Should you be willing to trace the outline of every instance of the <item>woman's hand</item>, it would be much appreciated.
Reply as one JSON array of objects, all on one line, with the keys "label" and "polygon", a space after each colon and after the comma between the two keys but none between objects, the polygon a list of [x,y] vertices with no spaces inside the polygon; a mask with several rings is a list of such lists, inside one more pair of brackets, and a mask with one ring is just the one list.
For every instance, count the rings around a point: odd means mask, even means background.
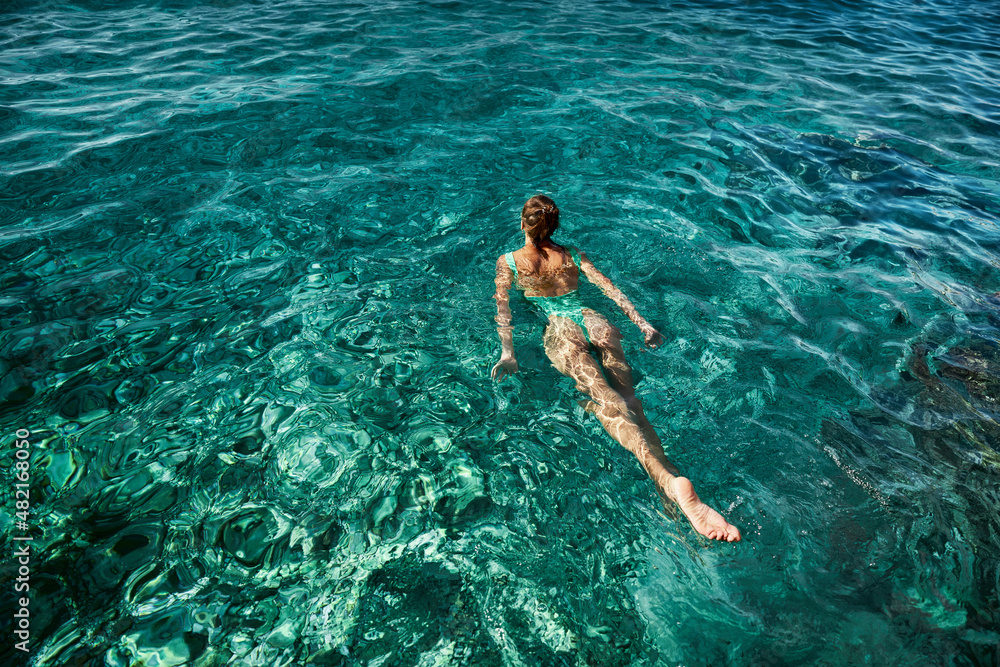
[{"label": "woman's hand", "polygon": [[649,347],[653,348],[657,347],[663,343],[663,337],[656,329],[649,325],[648,325],[642,329],[645,336],[645,344]]},{"label": "woman's hand", "polygon": [[491,377],[495,380],[499,381],[512,374],[518,372],[519,368],[516,360],[513,355],[503,354],[500,360],[493,367],[491,373]]}]

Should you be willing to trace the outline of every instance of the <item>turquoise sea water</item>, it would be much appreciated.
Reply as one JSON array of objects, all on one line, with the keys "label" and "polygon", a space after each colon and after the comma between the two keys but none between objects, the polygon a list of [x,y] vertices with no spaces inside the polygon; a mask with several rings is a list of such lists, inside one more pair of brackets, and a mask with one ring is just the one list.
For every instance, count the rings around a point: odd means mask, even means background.
[{"label": "turquoise sea water", "polygon": [[[0,387],[4,492],[0,655],[31,665],[996,665],[1000,660],[1000,346],[1000,8],[993,2],[886,0],[875,2],[458,2],[24,2],[0,9]],[[513,299],[521,374],[499,385],[488,378],[500,348],[494,331],[493,268],[497,255],[517,247],[519,206],[537,191],[553,195],[563,212],[559,239],[583,247],[668,340],[656,350],[592,287],[583,296],[620,326],[647,410],[677,464],[744,535],[741,544],[711,544],[663,510],[642,468],[578,407],[574,384],[551,368],[539,344],[543,323],[520,296]],[[31,430],[31,650],[14,651],[14,430]]]}]

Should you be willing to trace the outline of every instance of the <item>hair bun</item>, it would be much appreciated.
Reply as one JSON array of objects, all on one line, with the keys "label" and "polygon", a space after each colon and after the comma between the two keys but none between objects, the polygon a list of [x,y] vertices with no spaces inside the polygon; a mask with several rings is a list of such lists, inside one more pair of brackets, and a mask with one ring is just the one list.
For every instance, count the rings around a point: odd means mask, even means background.
[{"label": "hair bun", "polygon": [[525,202],[521,213],[522,227],[531,240],[532,244],[544,255],[544,250],[541,244],[549,239],[554,231],[558,229],[560,212],[554,201],[545,195],[536,195]]}]

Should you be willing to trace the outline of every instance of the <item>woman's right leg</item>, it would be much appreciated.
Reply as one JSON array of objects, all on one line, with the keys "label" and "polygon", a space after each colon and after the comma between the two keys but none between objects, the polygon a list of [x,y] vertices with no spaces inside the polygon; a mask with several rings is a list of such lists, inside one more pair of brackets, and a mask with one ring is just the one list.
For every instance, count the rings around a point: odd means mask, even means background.
[{"label": "woman's right leg", "polygon": [[715,510],[700,499],[690,480],[679,475],[676,467],[666,458],[659,440],[642,411],[641,404],[634,395],[631,373],[620,345],[620,335],[617,329],[594,311],[585,311],[585,325],[609,376],[607,381],[590,353],[581,328],[567,318],[553,317],[545,333],[545,351],[560,372],[575,379],[578,388],[591,396],[596,404],[594,412],[610,435],[635,455],[656,485],[662,498],[675,502],[696,531],[711,539],[730,542],[741,540],[740,532]]},{"label": "woman's right leg", "polygon": [[545,331],[545,350],[556,369],[575,380],[578,389],[590,396],[595,404],[593,411],[609,434],[620,444],[635,455],[659,488],[664,488],[673,476],[672,471],[666,467],[660,457],[654,454],[641,426],[637,422],[626,401],[605,379],[596,361],[589,353],[589,346],[579,326],[567,318],[553,317]]},{"label": "woman's right leg", "polygon": [[611,387],[623,397],[637,424],[643,432],[653,454],[659,458],[664,467],[674,474],[679,474],[677,468],[666,456],[660,438],[646,416],[641,402],[636,395],[630,367],[626,360],[621,344],[621,334],[619,329],[598,313],[590,309],[584,309],[583,313],[588,332],[606,378]]}]

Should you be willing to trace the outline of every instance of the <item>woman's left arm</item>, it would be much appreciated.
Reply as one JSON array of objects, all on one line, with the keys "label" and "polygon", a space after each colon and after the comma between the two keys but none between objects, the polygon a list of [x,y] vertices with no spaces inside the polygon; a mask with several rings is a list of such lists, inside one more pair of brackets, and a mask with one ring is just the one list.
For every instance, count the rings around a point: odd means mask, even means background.
[{"label": "woman's left arm", "polygon": [[578,250],[580,255],[582,272],[589,280],[603,291],[644,334],[646,344],[651,347],[656,347],[663,343],[662,335],[646,320],[641,316],[628,298],[613,284],[609,278],[599,271],[583,252]]}]

